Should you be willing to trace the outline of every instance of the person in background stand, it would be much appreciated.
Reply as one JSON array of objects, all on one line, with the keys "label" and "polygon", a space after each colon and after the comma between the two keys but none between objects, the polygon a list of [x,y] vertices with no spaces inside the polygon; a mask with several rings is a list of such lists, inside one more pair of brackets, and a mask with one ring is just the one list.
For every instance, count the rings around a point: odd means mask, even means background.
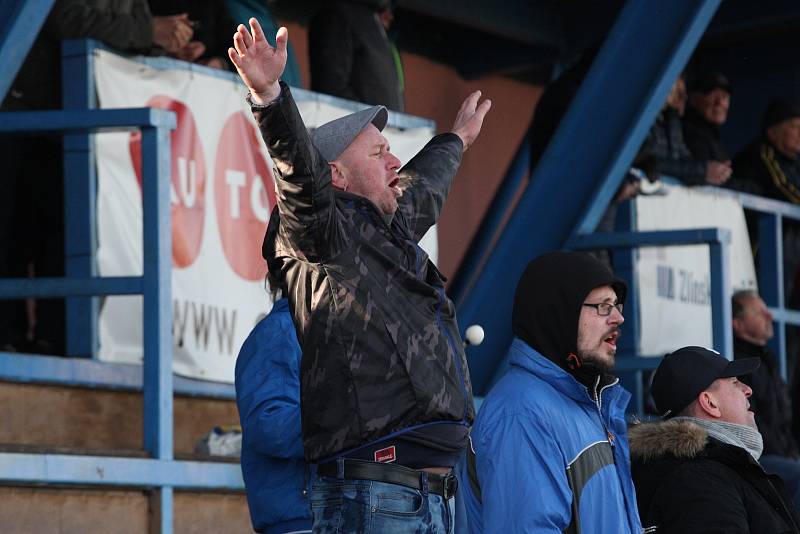
[{"label": "person in background stand", "polygon": [[689,105],[683,118],[683,130],[686,143],[693,157],[697,160],[704,162],[711,161],[731,166],[730,156],[721,141],[720,128],[726,123],[731,99],[731,88],[730,83],[724,75],[714,72],[709,72],[691,80],[689,95]]},{"label": "person in background stand", "polygon": [[776,357],[767,344],[773,338],[773,318],[766,305],[754,290],[736,291],[732,297],[732,327],[734,335],[734,359],[757,358],[761,361],[760,367],[749,374],[743,375],[739,378],[754,390],[749,402],[755,414],[755,421],[763,439],[764,451],[759,461],[767,472],[778,475],[784,480],[796,506],[800,506],[800,454],[792,429],[792,406],[788,386],[781,376]]},{"label": "person in background stand", "polygon": [[194,32],[193,39],[178,51],[169,54],[177,59],[219,69],[232,69],[231,63],[226,60],[226,53],[231,33],[235,30],[236,25],[230,17],[223,0],[149,0],[150,8],[155,15],[173,15],[177,13],[187,13]]},{"label": "person in background stand", "polygon": [[637,159],[650,160],[657,174],[670,176],[679,180],[686,185],[723,185],[731,175],[731,165],[711,160],[702,160],[693,156],[685,142],[681,115],[685,107],[686,94],[683,76],[679,77],[674,83],[665,103],[640,150]]},{"label": "person in background stand", "polygon": [[387,24],[391,23],[391,3],[387,0],[348,0],[332,2],[315,16],[309,27],[309,40],[311,79],[311,90],[373,105],[383,105],[392,110],[404,111],[402,83],[396,57],[387,34]]}]

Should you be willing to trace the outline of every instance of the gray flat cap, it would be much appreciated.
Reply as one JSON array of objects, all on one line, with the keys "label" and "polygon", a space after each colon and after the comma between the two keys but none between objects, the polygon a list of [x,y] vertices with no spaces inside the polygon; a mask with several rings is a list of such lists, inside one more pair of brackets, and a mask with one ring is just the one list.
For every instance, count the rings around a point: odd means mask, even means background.
[{"label": "gray flat cap", "polygon": [[353,141],[367,125],[372,124],[381,132],[388,121],[388,110],[383,106],[374,106],[334,120],[322,125],[314,130],[311,134],[311,140],[328,163],[337,159],[341,154]]}]

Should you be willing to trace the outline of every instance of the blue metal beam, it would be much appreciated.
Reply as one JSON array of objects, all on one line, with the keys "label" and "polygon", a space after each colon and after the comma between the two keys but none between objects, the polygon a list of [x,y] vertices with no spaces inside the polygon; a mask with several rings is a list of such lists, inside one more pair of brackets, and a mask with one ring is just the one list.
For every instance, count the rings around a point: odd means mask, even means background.
[{"label": "blue metal beam", "polygon": [[670,86],[684,65],[718,6],[719,0],[688,2],[635,1],[626,3],[558,130],[539,163],[529,185],[487,262],[482,276],[473,287],[457,311],[461,325],[482,324],[487,333],[485,343],[471,349],[468,355],[475,393],[484,394],[499,359],[506,352],[511,340],[511,304],[515,286],[528,261],[544,252],[563,247],[570,235],[593,231],[666,97]]},{"label": "blue metal beam", "polygon": [[166,110],[150,108],[123,108],[119,109],[85,110],[64,110],[21,112],[6,112],[0,113],[0,133],[20,135],[20,133],[51,133],[128,131],[146,127],[174,129],[176,125],[176,119],[174,113]]},{"label": "blue metal beam", "polygon": [[115,295],[126,295],[143,294],[143,277],[104,277],[102,278],[38,278],[0,279],[0,300],[5,299],[63,297],[96,295],[100,296]]},{"label": "blue metal beam", "polygon": [[629,248],[649,246],[671,246],[705,244],[730,243],[730,230],[718,228],[703,228],[701,229],[671,230],[660,231],[626,232],[601,233],[579,236],[570,242],[568,248],[579,250],[605,249],[616,248]]},{"label": "blue metal beam", "polygon": [[159,460],[155,459],[110,457],[106,456],[85,456],[50,454],[0,453],[0,481],[6,484],[50,484],[140,487],[166,486],[179,489],[226,490],[244,490],[239,463],[225,463]]},{"label": "blue metal beam", "polygon": [[0,3],[0,103],[4,99],[44,23],[52,7],[54,0],[10,0]]},{"label": "blue metal beam", "polygon": [[172,309],[172,244],[170,200],[170,143],[169,132],[165,128],[151,129],[142,129],[143,209],[143,242],[144,296],[143,303],[144,393],[144,448],[155,458],[170,460],[173,454]]},{"label": "blue metal beam", "polygon": [[[62,386],[131,391],[142,391],[143,385],[142,366],[137,364],[124,364],[85,359],[79,359],[0,352],[0,381],[26,383],[46,384]],[[231,384],[192,379],[174,375],[174,394],[183,396],[235,400],[235,387]]]},{"label": "blue metal beam", "polygon": [[[65,273],[67,277],[83,278],[96,276],[98,272],[96,259],[97,241],[96,217],[97,211],[97,180],[95,146],[93,135],[85,133],[64,135],[64,239]],[[79,110],[94,109],[97,104],[94,71],[96,41],[84,39],[62,41],[62,72],[67,74],[62,81],[62,100],[64,109]],[[66,356],[96,358],[99,345],[98,324],[99,298],[95,297],[66,299]]]}]

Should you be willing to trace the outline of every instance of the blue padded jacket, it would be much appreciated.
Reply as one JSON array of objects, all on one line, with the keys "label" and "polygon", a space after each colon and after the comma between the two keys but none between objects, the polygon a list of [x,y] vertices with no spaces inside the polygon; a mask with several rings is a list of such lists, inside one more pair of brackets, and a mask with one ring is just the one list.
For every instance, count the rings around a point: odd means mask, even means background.
[{"label": "blue padded jacket", "polygon": [[301,354],[286,298],[276,301],[270,314],[258,323],[245,341],[238,356],[235,369],[235,383],[237,402],[243,432],[242,439],[241,465],[252,523],[255,531],[268,533],[311,529],[311,516],[309,498],[311,475],[303,457],[299,400],[300,394],[299,370]]},{"label": "blue padded jacket", "polygon": [[583,534],[642,533],[631,475],[624,411],[631,395],[619,385],[617,379],[602,388],[597,402],[590,397],[587,389],[572,376],[517,338],[510,348],[510,369],[484,399],[471,436],[474,458],[472,473],[477,476],[477,486],[470,482],[468,460],[459,464],[460,494],[468,525],[458,525],[458,532],[487,533],[548,533],[579,532]]}]

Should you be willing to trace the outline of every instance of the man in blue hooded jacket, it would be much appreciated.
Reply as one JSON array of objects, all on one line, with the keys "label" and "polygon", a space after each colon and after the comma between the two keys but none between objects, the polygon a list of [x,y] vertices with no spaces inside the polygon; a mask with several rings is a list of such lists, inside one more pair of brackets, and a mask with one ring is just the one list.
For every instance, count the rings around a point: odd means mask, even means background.
[{"label": "man in blue hooded jacket", "polygon": [[[311,532],[311,515],[309,496],[311,476],[304,458],[301,433],[299,368],[302,354],[300,349],[286,298],[276,300],[270,313],[256,325],[242,346],[235,366],[235,383],[237,402],[243,434],[241,464],[253,529],[258,533],[275,534]],[[279,287],[274,279],[269,278],[271,288]]]},{"label": "man in blue hooded jacket", "polygon": [[471,435],[471,446],[459,477],[470,533],[522,533],[526,532],[639,533],[641,528],[631,476],[624,410],[631,396],[608,371],[613,367],[627,285],[593,257],[584,253],[556,252],[543,255],[528,264],[517,286],[512,318],[515,337],[509,353],[510,369],[484,400]]}]

